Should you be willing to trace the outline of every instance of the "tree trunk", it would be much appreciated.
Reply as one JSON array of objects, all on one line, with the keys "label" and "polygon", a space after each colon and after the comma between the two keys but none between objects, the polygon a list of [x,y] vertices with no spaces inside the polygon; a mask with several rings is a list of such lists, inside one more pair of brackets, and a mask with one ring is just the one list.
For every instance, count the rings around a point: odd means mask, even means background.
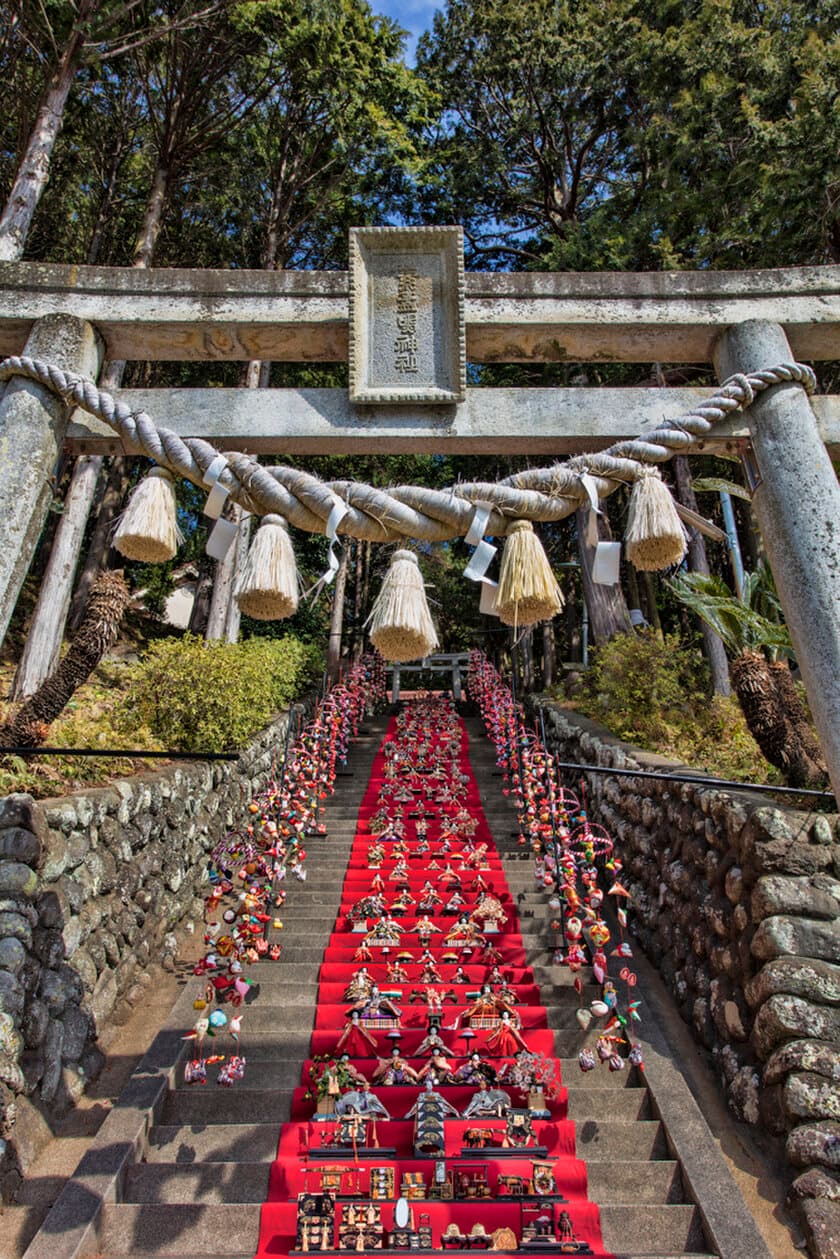
[{"label": "tree trunk", "polygon": [[[584,595],[589,613],[590,634],[595,645],[602,645],[621,633],[631,632],[632,627],[626,602],[620,583],[613,586],[606,586],[594,583],[592,579],[592,568],[596,548],[587,544],[586,535],[588,510],[578,509],[576,516],[578,544]],[[605,515],[597,517],[599,540],[612,540],[611,529]]]},{"label": "tree trunk", "polygon": [[[710,670],[713,693],[725,696],[731,695],[728,658],[721,639],[709,626],[701,622],[704,651]],[[690,510],[699,511],[693,488],[689,461],[686,456],[675,456],[673,463],[678,501]],[[690,571],[704,575],[711,574],[703,534],[693,529],[688,544],[688,563]]]},{"label": "tree trunk", "polygon": [[[217,641],[225,638],[228,606],[229,605],[236,564],[237,539],[231,544],[224,559],[216,562],[212,596],[205,635],[206,641]],[[235,503],[231,509],[231,519],[238,524],[241,519],[242,511]]]},{"label": "tree trunk", "polygon": [[821,751],[808,724],[806,715],[797,695],[787,665],[783,663],[770,665],[760,651],[745,651],[732,661],[732,683],[749,729],[766,759],[783,773],[786,782],[792,786],[805,787],[822,785],[827,775]]},{"label": "tree trunk", "polygon": [[128,482],[126,459],[120,455],[112,458],[106,472],[104,488],[99,501],[95,523],[76,586],[71,605],[69,623],[71,631],[77,630],[82,620],[91,588],[96,577],[101,570],[107,567],[114,522],[121,510]]},{"label": "tree trunk", "polygon": [[796,785],[820,785],[827,779],[828,773],[821,747],[810,723],[807,711],[797,691],[787,661],[781,660],[770,663],[769,669],[776,685],[781,707],[791,733],[790,746],[797,750],[797,761],[794,773],[801,776],[801,781],[797,781]]},{"label": "tree trunk", "polygon": [[579,618],[579,603],[577,591],[577,585],[572,574],[568,573],[563,584],[563,591],[565,599],[565,616],[566,640],[564,659],[570,662],[579,662],[582,657],[582,628]]},{"label": "tree trunk", "polygon": [[55,72],[45,88],[27,144],[0,220],[0,261],[17,261],[22,257],[33,218],[48,180],[53,149],[61,128],[68,97],[82,60],[85,37],[84,25],[99,5],[99,0],[84,0],[79,7],[78,17]]},{"label": "tree trunk", "polygon": [[555,638],[553,621],[545,621],[542,627],[542,685],[545,690],[552,686],[554,678],[555,652]]},{"label": "tree trunk", "polygon": [[188,625],[188,633],[196,635],[204,635],[207,627],[213,586],[213,561],[205,556],[200,563],[195,595]]},{"label": "tree trunk", "polygon": [[532,625],[523,632],[521,640],[521,652],[523,667],[523,693],[531,693],[534,689],[533,627]]},{"label": "tree trunk", "polygon": [[647,570],[642,572],[642,583],[645,595],[646,618],[660,639],[663,637],[662,625],[656,600],[656,586],[653,574]]},{"label": "tree trunk", "polygon": [[637,573],[633,565],[628,562],[625,566],[625,575],[629,598],[629,609],[631,612],[635,610],[645,615],[642,611],[641,598],[638,580]]},{"label": "tree trunk", "polygon": [[114,147],[97,210],[97,214],[85,261],[89,265],[97,265],[105,230],[110,218],[120,170],[124,157],[124,145],[120,144]]},{"label": "tree trunk", "polygon": [[17,700],[31,696],[53,670],[58,660],[73,587],[73,580],[103,458],[96,456],[80,456],[76,461],[59,523],[12,688],[11,697]]},{"label": "tree trunk", "polygon": [[345,597],[348,566],[348,547],[344,545],[338,570],[335,576],[326,665],[327,676],[333,684],[338,680],[340,668]]},{"label": "tree trunk", "polygon": [[159,162],[155,169],[142,225],[135,244],[132,267],[139,269],[150,267],[158,237],[162,226],[164,212],[167,205],[170,171]]},{"label": "tree trunk", "polygon": [[43,743],[50,726],[61,713],[76,690],[87,680],[118,636],[122,619],[130,598],[128,587],[121,572],[111,571],[100,575],[92,591],[83,623],[70,648],[55,671],[0,730],[0,746],[36,746]]},{"label": "tree trunk", "polygon": [[354,662],[358,662],[362,657],[364,645],[363,611],[362,594],[363,570],[363,546],[361,540],[357,539],[353,541],[354,553],[353,621],[352,656]]}]

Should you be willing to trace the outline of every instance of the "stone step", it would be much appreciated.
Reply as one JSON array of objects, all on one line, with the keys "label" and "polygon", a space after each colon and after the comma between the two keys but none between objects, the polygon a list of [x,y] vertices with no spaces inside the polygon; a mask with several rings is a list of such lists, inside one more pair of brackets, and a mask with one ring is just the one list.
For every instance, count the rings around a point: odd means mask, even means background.
[{"label": "stone step", "polygon": [[210,1205],[200,1203],[172,1204],[168,1203],[120,1204],[108,1203],[103,1206],[100,1245],[102,1255],[123,1254],[130,1256],[144,1255],[179,1256],[198,1254],[205,1256],[253,1255],[258,1245],[260,1206],[256,1204]]},{"label": "stone step", "polygon": [[593,1160],[604,1163],[616,1163],[628,1161],[666,1160],[670,1158],[664,1126],[656,1119],[629,1121],[590,1118],[576,1121],[576,1152],[578,1157],[587,1161]]},{"label": "stone step", "polygon": [[664,1159],[659,1161],[648,1161],[600,1162],[592,1160],[587,1163],[587,1185],[589,1197],[600,1205],[629,1204],[653,1205],[662,1204],[685,1203],[686,1197],[678,1162]]},{"label": "stone step", "polygon": [[579,1124],[608,1119],[617,1122],[630,1122],[636,1120],[650,1120],[652,1116],[649,1092],[644,1087],[631,1087],[624,1089],[602,1088],[585,1088],[573,1086],[568,1088],[568,1117]]},{"label": "stone step", "polygon": [[161,1118],[163,1126],[179,1127],[204,1124],[233,1125],[270,1124],[276,1126],[279,1135],[279,1125],[289,1120],[293,1088],[277,1089],[250,1089],[243,1087],[247,1080],[230,1090],[213,1087],[197,1088],[193,1086],[170,1090],[165,1100]]},{"label": "stone step", "polygon": [[234,1162],[241,1159],[251,1163],[271,1163],[276,1156],[279,1134],[277,1123],[226,1123],[219,1122],[210,1124],[200,1123],[189,1125],[157,1125],[150,1130],[145,1158],[147,1163],[176,1164],[183,1166]]},{"label": "stone step", "polygon": [[688,1251],[702,1251],[707,1249],[700,1212],[696,1206],[689,1204],[649,1205],[636,1203],[628,1205],[605,1205],[600,1208],[601,1227],[605,1249],[621,1254],[664,1255]]},{"label": "stone step", "polygon": [[123,1201],[127,1203],[195,1204],[220,1205],[244,1203],[261,1204],[267,1198],[270,1166],[268,1162],[215,1161],[190,1165],[157,1163],[138,1164],[128,1169],[123,1192]]}]

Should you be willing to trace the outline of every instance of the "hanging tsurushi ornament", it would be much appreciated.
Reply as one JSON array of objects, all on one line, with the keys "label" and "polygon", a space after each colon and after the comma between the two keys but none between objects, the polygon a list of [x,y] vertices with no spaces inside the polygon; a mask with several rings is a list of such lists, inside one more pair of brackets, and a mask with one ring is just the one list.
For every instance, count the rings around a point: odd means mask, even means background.
[{"label": "hanging tsurushi ornament", "polygon": [[[632,1025],[640,1020],[638,999],[632,999],[637,976],[626,963],[632,958],[632,947],[624,937],[630,893],[619,878],[622,867],[611,838],[603,827],[591,821],[577,797],[560,784],[556,764],[539,732],[527,729],[522,710],[496,670],[479,651],[471,654],[468,686],[481,711],[488,734],[494,742],[505,785],[518,810],[522,844],[530,844],[535,855],[535,875],[538,886],[550,894],[551,926],[556,936],[555,962],[569,967],[577,993],[583,993],[582,972],[589,969],[601,993],[575,1013],[581,1030],[600,1027],[594,1054],[588,1047],[581,1051],[579,1065],[584,1072],[594,1069],[600,1061],[616,1072],[628,1064],[643,1067],[642,1050],[632,1037]],[[608,897],[613,897],[621,939],[607,955],[612,935],[601,909]],[[620,964],[617,976],[608,973],[612,957]]]}]

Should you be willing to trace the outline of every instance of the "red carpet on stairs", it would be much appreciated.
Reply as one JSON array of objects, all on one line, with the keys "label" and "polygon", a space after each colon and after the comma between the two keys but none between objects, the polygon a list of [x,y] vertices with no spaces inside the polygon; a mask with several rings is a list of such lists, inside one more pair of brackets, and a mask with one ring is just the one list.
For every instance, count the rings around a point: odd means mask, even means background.
[{"label": "red carpet on stairs", "polygon": [[[504,1253],[604,1254],[597,1206],[587,1201],[586,1165],[575,1157],[575,1138],[544,1009],[525,955],[514,904],[481,805],[469,759],[466,731],[446,700],[413,703],[391,722],[374,762],[360,811],[339,914],[321,966],[318,1004],[309,1058],[293,1098],[291,1121],[282,1128],[261,1221],[258,1259],[314,1251],[351,1250],[362,1256],[386,1250],[430,1253],[493,1250]],[[514,1057],[525,1046],[555,1078],[544,1094],[519,1088],[511,1073],[532,1060]]]}]

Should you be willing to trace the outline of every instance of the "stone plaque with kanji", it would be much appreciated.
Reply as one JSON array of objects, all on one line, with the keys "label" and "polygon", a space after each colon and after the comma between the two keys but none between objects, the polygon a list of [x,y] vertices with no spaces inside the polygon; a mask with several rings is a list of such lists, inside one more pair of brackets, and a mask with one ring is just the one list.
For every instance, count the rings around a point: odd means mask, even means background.
[{"label": "stone plaque with kanji", "polygon": [[350,399],[356,403],[456,403],[464,400],[466,388],[463,245],[462,230],[458,227],[391,228],[377,227],[350,229]]}]

